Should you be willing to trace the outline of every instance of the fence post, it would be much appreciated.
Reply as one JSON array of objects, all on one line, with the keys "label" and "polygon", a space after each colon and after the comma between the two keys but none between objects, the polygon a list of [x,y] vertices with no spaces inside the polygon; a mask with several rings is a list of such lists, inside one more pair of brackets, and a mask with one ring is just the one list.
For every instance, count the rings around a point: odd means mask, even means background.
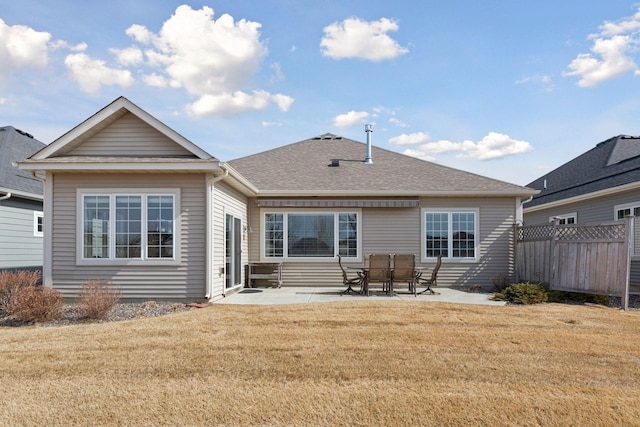
[{"label": "fence post", "polygon": [[623,310],[628,310],[629,299],[630,283],[630,275],[631,263],[632,249],[633,245],[632,244],[634,236],[634,224],[635,226],[634,216],[629,215],[624,217],[625,223],[625,240],[627,256],[626,259],[626,274],[624,287],[622,296],[621,297],[621,305]]},{"label": "fence post", "polygon": [[560,218],[554,216],[553,223],[551,239],[549,246],[549,269],[548,273],[549,277],[549,288],[552,289],[555,284],[555,280],[554,273],[557,272],[556,257],[555,252],[557,233],[557,228],[559,224]]},{"label": "fence post", "polygon": [[518,223],[514,223],[513,226],[513,255],[514,271],[514,275],[515,283],[519,283],[519,278],[520,274],[519,270],[518,247],[518,238],[519,236]]}]

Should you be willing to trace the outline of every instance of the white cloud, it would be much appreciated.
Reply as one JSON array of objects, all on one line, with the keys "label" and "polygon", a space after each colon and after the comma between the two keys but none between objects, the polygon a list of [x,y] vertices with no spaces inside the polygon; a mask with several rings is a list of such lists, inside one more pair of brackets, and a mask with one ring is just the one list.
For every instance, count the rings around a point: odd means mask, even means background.
[{"label": "white cloud", "polygon": [[156,74],[157,73],[153,73],[148,75],[143,76],[143,79],[144,83],[150,86],[162,88],[169,86],[169,82],[168,81],[164,76]]},{"label": "white cloud", "polygon": [[322,54],[333,59],[356,58],[377,61],[392,59],[407,53],[408,49],[401,46],[386,33],[393,31],[397,31],[399,27],[396,22],[387,18],[382,18],[378,21],[368,22],[355,18],[350,18],[340,22],[336,22],[327,26],[323,30],[325,34],[320,43]]},{"label": "white cloud", "polygon": [[[158,84],[161,80],[156,76],[163,75],[171,87],[181,87],[198,99],[187,107],[190,113],[197,115],[214,114],[231,115],[246,111],[265,109],[272,102],[277,104],[282,111],[287,111],[294,99],[280,94],[272,95],[262,90],[251,90],[252,81],[268,51],[260,38],[261,23],[244,20],[234,21],[233,17],[225,13],[215,20],[213,9],[205,6],[197,11],[185,4],[177,8],[174,13],[163,25],[157,35],[141,25],[131,25],[126,32],[136,42],[146,45],[145,54],[147,65],[157,69],[154,79],[144,79],[149,84]],[[276,79],[283,78],[279,66],[274,68]]]},{"label": "white cloud", "polygon": [[0,97],[0,105],[2,105],[6,103],[7,101],[7,99],[3,97]]},{"label": "white cloud", "polygon": [[412,145],[424,143],[430,139],[429,135],[423,132],[417,132],[419,133],[407,134],[402,134],[396,137],[390,138],[389,142],[396,145]]},{"label": "white cloud", "polygon": [[116,55],[117,61],[120,65],[127,66],[133,66],[138,65],[143,63],[143,53],[139,48],[135,47],[130,47],[125,49],[119,49],[113,48],[109,51],[115,55]]},{"label": "white cloud", "polygon": [[470,140],[466,140],[462,142],[453,142],[446,140],[442,140],[433,142],[421,143],[429,138],[425,133],[420,133],[409,135],[402,135],[389,141],[398,145],[417,144],[422,143],[417,150],[413,149],[405,150],[404,153],[415,157],[424,158],[431,154],[438,154],[455,152],[459,158],[470,158],[480,160],[487,160],[496,159],[527,152],[533,149],[530,143],[514,139],[507,135],[494,132],[491,132],[477,143]]},{"label": "white cloud", "polygon": [[333,120],[334,126],[340,128],[344,128],[351,127],[363,123],[365,119],[369,116],[369,113],[363,111],[357,112],[352,110],[347,113],[336,116]]},{"label": "white cloud", "polygon": [[589,35],[589,39],[594,41],[591,47],[591,53],[580,53],[568,66],[568,71],[564,72],[562,76],[572,76],[581,77],[577,84],[582,87],[591,87],[596,86],[605,81],[615,78],[632,71],[638,76],[638,67],[634,60],[629,54],[636,51],[636,47],[640,41],[640,9],[635,15],[616,22],[606,22],[600,26],[598,33]]},{"label": "white cloud", "polygon": [[278,106],[283,112],[287,112],[294,101],[294,98],[281,94],[274,94],[276,95],[271,95],[271,98]]},{"label": "white cloud", "polygon": [[47,66],[49,58],[48,53],[49,49],[48,44],[51,39],[51,34],[46,32],[40,32],[26,26],[20,25],[9,26],[0,18],[0,82],[14,70],[32,67],[35,68],[43,68]]},{"label": "white cloud", "polygon": [[88,93],[93,94],[98,93],[103,85],[117,85],[121,87],[126,88],[132,85],[134,81],[130,71],[111,68],[105,65],[105,61],[92,59],[87,55],[82,53],[68,55],[65,59],[65,64],[71,74],[71,78],[77,82],[82,90]]},{"label": "white cloud", "polygon": [[197,116],[212,114],[216,114],[224,116],[231,116],[243,111],[254,110],[262,110],[268,107],[269,101],[271,96],[268,92],[262,91],[255,91],[251,95],[241,91],[237,91],[233,93],[224,93],[215,95],[211,94],[206,94],[202,96],[195,102],[188,106],[188,112]]},{"label": "white cloud", "polygon": [[62,40],[57,40],[48,44],[52,50],[56,50],[62,48],[68,49],[75,52],[81,52],[86,51],[88,47],[87,43],[83,42],[76,45],[69,45],[66,41]]},{"label": "white cloud", "polygon": [[262,121],[261,124],[263,127],[267,127],[278,126],[278,127],[282,126],[282,123],[276,122]]},{"label": "white cloud", "polygon": [[396,118],[393,117],[389,119],[389,122],[397,126],[402,128],[407,127],[407,124],[400,120]]}]

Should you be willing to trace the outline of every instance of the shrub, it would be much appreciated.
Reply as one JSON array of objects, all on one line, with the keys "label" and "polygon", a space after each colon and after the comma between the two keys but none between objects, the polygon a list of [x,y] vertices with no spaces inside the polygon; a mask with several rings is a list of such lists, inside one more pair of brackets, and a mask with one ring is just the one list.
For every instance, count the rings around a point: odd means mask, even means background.
[{"label": "shrub", "polygon": [[548,290],[548,302],[567,303],[575,302],[576,303],[589,303],[607,306],[611,306],[611,301],[609,297],[605,295],[600,295],[594,294],[562,291]]},{"label": "shrub", "polygon": [[12,316],[18,321],[27,323],[36,322],[44,322],[59,319],[62,315],[63,298],[61,293],[54,289],[42,286],[27,286],[13,293],[11,297],[11,302],[7,313]]},{"label": "shrub", "polygon": [[491,281],[493,286],[492,288],[492,292],[501,292],[505,289],[511,285],[509,278],[506,275],[502,273],[498,273],[498,274],[490,278]]},{"label": "shrub", "polygon": [[82,289],[78,296],[77,300],[80,316],[84,318],[100,320],[106,319],[110,312],[120,299],[121,295],[120,291],[112,287],[109,281],[93,280],[82,284]]},{"label": "shrub", "polygon": [[41,275],[40,271],[35,271],[18,270],[14,271],[6,271],[0,272],[0,311],[9,312],[12,302],[13,296],[21,290],[28,287],[34,287],[39,283]]},{"label": "shrub", "polygon": [[494,299],[497,300],[507,301],[519,304],[533,304],[545,302],[548,300],[548,291],[542,285],[527,283],[517,283],[519,284],[514,284],[508,287],[502,292],[494,294]]}]

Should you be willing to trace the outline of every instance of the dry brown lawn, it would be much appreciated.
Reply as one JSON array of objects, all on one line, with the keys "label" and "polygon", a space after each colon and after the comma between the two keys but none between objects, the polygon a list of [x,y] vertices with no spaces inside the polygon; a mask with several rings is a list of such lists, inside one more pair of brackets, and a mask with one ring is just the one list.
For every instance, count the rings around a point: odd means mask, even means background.
[{"label": "dry brown lawn", "polygon": [[496,307],[415,302],[346,302],[281,306],[214,305],[207,308],[155,318],[99,324],[52,327],[0,328],[0,426],[94,425],[293,426],[464,426],[640,426],[640,313],[586,306],[548,305]]}]

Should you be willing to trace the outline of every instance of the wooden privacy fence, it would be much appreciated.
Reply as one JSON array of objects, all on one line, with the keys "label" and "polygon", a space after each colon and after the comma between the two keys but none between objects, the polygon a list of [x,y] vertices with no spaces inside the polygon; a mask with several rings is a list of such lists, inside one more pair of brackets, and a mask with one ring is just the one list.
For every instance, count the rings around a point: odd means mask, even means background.
[{"label": "wooden privacy fence", "polygon": [[624,310],[628,309],[631,248],[633,232],[633,217],[628,217],[623,220],[607,223],[584,225],[560,225],[557,219],[552,223],[543,225],[523,226],[516,226],[515,233],[516,241],[515,245],[516,275],[517,280],[535,283],[547,283],[551,289],[567,291],[608,295],[621,297]]}]

